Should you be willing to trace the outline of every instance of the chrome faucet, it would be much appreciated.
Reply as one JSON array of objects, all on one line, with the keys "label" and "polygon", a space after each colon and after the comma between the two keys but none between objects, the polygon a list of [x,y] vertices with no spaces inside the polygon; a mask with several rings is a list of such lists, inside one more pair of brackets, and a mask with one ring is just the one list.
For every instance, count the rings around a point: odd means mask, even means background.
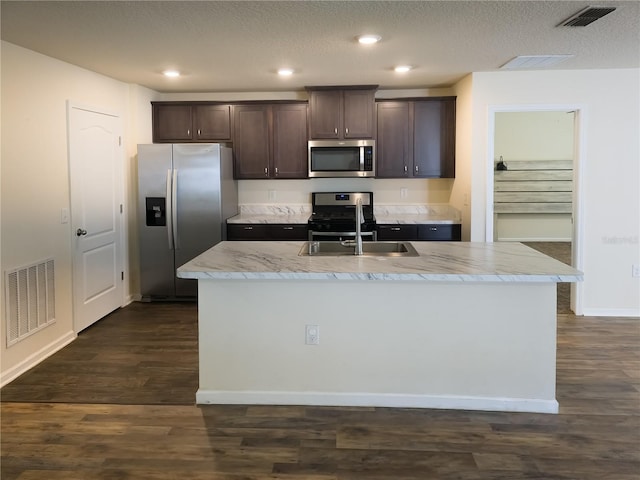
[{"label": "chrome faucet", "polygon": [[363,255],[362,237],[361,226],[364,221],[364,217],[362,203],[362,199],[358,198],[356,202],[356,219],[356,229],[355,248],[354,255]]}]

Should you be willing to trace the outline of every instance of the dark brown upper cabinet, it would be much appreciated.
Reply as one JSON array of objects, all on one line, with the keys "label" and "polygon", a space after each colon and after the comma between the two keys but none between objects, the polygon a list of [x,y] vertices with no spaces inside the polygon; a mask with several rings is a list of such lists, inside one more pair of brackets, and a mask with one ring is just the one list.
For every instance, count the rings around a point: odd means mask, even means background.
[{"label": "dark brown upper cabinet", "polygon": [[455,178],[455,97],[433,97],[435,98],[386,101],[378,101],[377,106],[377,139],[376,178]]},{"label": "dark brown upper cabinet", "polygon": [[410,123],[410,102],[402,101],[394,102],[378,102],[377,107],[377,123],[376,158],[376,177],[385,178],[413,177],[413,155],[411,146],[412,130]]},{"label": "dark brown upper cabinet", "polygon": [[307,157],[307,103],[255,103],[257,104],[234,105],[234,138],[233,143],[235,175],[236,179],[279,179],[308,178]]},{"label": "dark brown upper cabinet", "polygon": [[231,106],[227,104],[212,104],[204,102],[152,102],[153,120],[153,143],[231,141]]},{"label": "dark brown upper cabinet", "polygon": [[374,138],[375,132],[375,92],[378,86],[358,86],[354,87],[306,87],[309,92],[310,139],[367,139]]}]

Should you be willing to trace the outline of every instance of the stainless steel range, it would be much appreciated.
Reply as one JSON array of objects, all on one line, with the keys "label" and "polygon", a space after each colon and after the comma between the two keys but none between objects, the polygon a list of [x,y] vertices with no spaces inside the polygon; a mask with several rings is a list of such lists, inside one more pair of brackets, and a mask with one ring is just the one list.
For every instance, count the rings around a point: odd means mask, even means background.
[{"label": "stainless steel range", "polygon": [[308,231],[309,241],[318,240],[332,240],[336,241],[349,240],[354,240],[356,236],[356,205],[360,199],[362,206],[363,222],[360,227],[363,240],[377,240],[375,217],[373,213],[373,192],[314,192],[312,196],[312,214],[308,222]]}]

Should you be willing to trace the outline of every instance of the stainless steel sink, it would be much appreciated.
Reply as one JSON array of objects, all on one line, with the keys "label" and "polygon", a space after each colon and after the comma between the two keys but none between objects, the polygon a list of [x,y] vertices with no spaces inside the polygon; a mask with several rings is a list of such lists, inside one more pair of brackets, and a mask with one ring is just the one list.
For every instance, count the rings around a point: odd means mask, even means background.
[{"label": "stainless steel sink", "polygon": [[[354,256],[355,246],[353,242],[325,241],[313,241],[309,242],[305,242],[298,255],[303,256]],[[379,242],[363,242],[363,256],[380,256],[403,257],[415,257],[420,255],[409,242]]]}]

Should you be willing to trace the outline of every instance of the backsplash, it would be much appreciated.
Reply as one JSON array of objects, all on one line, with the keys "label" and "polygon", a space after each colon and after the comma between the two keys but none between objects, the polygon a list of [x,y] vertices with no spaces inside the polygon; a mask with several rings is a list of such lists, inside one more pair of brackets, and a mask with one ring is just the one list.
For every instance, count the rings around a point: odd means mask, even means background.
[{"label": "backsplash", "polygon": [[[461,217],[460,211],[449,205],[443,204],[421,205],[374,205],[374,215],[380,218],[404,216],[427,216],[433,218],[447,218],[455,221],[459,221]],[[279,204],[244,204],[239,206],[241,216],[246,217],[275,216],[286,216],[288,217],[310,215],[312,210],[311,204],[293,204],[289,205]]]},{"label": "backsplash", "polygon": [[303,205],[311,202],[311,192],[352,191],[374,191],[374,205],[382,204],[397,205],[418,205],[449,204],[454,180],[450,179],[381,179],[323,178],[303,180],[238,180],[239,203],[243,205],[257,205],[261,204],[272,205],[280,204],[285,205]]},{"label": "backsplash", "polygon": [[240,206],[240,214],[245,215],[290,215],[311,214],[311,204],[296,204],[292,205],[274,204],[245,204]]}]

